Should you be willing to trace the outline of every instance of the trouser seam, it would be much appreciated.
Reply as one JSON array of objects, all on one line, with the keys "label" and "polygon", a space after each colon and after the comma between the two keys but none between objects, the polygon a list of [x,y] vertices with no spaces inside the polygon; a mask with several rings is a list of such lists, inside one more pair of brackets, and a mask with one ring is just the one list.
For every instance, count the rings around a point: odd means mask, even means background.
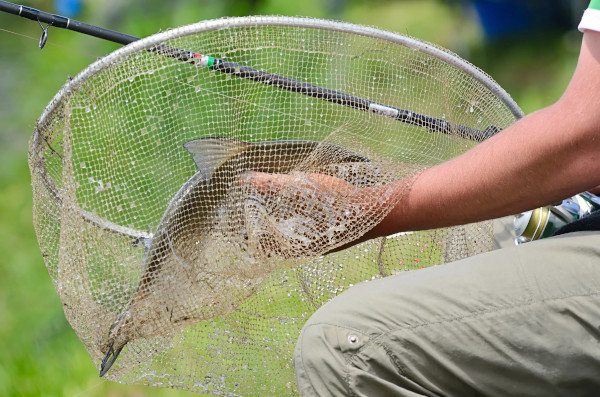
[{"label": "trouser seam", "polygon": [[[347,364],[357,355],[363,350],[374,344],[381,345],[380,339],[388,335],[398,331],[408,331],[431,326],[436,326],[454,322],[459,322],[463,320],[474,321],[487,315],[511,311],[512,310],[530,308],[534,306],[547,304],[575,298],[600,296],[600,291],[581,294],[575,294],[561,297],[546,299],[541,299],[537,301],[503,307],[501,308],[473,312],[467,315],[448,318],[432,322],[425,322],[410,326],[402,326],[388,330],[377,335],[373,335],[367,343],[359,348],[346,362]],[[319,323],[323,325],[328,325],[350,329],[365,333],[365,332],[337,324]]]},{"label": "trouser seam", "polygon": [[309,373],[306,369],[304,363],[304,354],[302,353],[303,347],[304,330],[303,330],[300,335],[299,341],[301,353],[300,357],[299,364],[302,368],[302,373],[304,373],[313,392],[313,394],[318,396],[318,394],[314,386],[313,382]]},{"label": "trouser seam", "polygon": [[[349,397],[356,396],[352,391],[350,387],[350,378],[351,378],[349,369],[350,362],[355,355],[351,355],[350,357],[344,360],[345,373],[343,377],[344,383],[346,387],[346,393]],[[303,340],[305,331],[310,328],[317,326],[324,325],[328,325],[336,327],[342,327],[339,325],[327,323],[316,323],[307,325],[300,335],[299,341],[301,352],[303,349]],[[305,369],[303,355],[302,351],[299,363],[302,367],[302,371],[306,376],[309,382],[311,388],[315,395],[318,395],[317,391],[314,386],[311,378],[309,372]],[[365,334],[365,332],[353,327],[343,327],[344,329],[354,331],[358,333]]]},{"label": "trouser seam", "polygon": [[[351,355],[345,362],[344,371],[345,372],[344,381],[348,397],[355,397],[358,395],[352,391],[351,382],[352,377],[350,374],[350,369],[351,363],[353,359],[359,352]],[[369,343],[364,346],[370,346],[375,345],[381,347],[385,353],[393,363],[393,364],[402,375],[405,376],[405,372],[400,368],[395,357],[391,353],[389,348],[383,343]],[[359,351],[363,349],[361,348]]]},{"label": "trouser seam", "polygon": [[[380,337],[399,330],[405,330],[416,329],[422,327],[447,323],[463,320],[471,320],[491,314],[531,307],[537,305],[561,301],[573,298],[585,297],[600,296],[600,291],[583,293],[553,298],[540,299],[535,301],[529,301],[522,304],[518,304],[473,312],[465,315],[447,318],[436,321],[428,322],[407,326],[402,326],[382,332],[367,343],[372,343]],[[329,325],[353,330],[367,334],[366,331],[331,323],[320,323],[318,324]],[[364,349],[363,345],[359,350]]]}]

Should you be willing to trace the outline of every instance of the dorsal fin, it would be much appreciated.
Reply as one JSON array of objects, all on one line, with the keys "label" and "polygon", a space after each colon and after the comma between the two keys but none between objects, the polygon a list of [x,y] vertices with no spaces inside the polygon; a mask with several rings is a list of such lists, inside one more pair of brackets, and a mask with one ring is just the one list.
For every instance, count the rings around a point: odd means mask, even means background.
[{"label": "dorsal fin", "polygon": [[184,143],[184,148],[194,155],[193,159],[199,170],[205,179],[210,179],[214,171],[227,160],[246,149],[250,143],[230,138],[215,137],[217,138],[201,138]]}]

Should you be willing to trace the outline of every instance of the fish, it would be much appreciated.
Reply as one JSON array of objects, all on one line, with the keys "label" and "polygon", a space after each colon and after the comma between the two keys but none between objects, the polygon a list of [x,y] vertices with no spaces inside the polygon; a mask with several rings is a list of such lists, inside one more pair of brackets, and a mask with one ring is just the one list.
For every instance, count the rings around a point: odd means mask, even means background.
[{"label": "fish", "polygon": [[[127,343],[137,338],[153,336],[151,319],[144,322],[134,318],[137,312],[158,312],[157,308],[150,308],[144,301],[154,293],[154,288],[160,278],[165,276],[163,268],[170,261],[178,261],[185,265],[178,253],[202,250],[202,242],[211,226],[218,211],[226,199],[231,186],[244,172],[251,171],[282,174],[295,170],[305,162],[328,164],[370,162],[368,158],[353,151],[332,143],[303,140],[292,140],[249,142],[223,137],[206,137],[186,142],[183,146],[191,154],[198,170],[179,190],[169,203],[146,249],[143,261],[143,271],[136,291],[124,310],[109,328],[108,335],[100,350],[104,355],[98,376],[103,377],[110,369]],[[187,324],[203,320],[182,316],[173,319],[173,307],[169,318],[172,323]],[[161,312],[160,317],[169,314]]]}]

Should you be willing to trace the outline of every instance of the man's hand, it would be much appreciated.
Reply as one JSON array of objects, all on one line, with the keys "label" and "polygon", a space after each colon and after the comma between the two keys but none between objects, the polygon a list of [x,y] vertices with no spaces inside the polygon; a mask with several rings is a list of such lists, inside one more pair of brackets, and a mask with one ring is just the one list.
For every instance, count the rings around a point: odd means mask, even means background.
[{"label": "man's hand", "polygon": [[[336,199],[343,198],[346,203],[354,203],[357,215],[346,227],[356,230],[337,247],[362,241],[366,239],[409,230],[422,230],[470,223],[518,213],[552,203],[590,189],[600,184],[600,114],[594,106],[600,102],[600,32],[586,31],[577,68],[566,92],[555,104],[531,114],[465,153],[451,160],[423,171],[417,177],[400,180],[386,185],[358,188],[338,178],[319,174],[274,175],[252,173],[245,176],[247,183],[262,192],[278,195],[282,192],[296,192],[309,188],[326,203],[328,198]],[[372,219],[377,221],[360,228],[361,223]]]},{"label": "man's hand", "polygon": [[[254,194],[264,197],[264,205],[270,224],[261,226],[262,232],[261,251],[265,251],[265,247],[281,256],[291,257],[320,255],[329,252],[336,251],[369,239],[383,235],[378,226],[393,207],[397,205],[403,194],[400,183],[359,187],[339,178],[324,174],[312,173],[270,174],[255,172],[247,172],[242,178],[242,184]],[[278,235],[277,244],[268,240]]]}]

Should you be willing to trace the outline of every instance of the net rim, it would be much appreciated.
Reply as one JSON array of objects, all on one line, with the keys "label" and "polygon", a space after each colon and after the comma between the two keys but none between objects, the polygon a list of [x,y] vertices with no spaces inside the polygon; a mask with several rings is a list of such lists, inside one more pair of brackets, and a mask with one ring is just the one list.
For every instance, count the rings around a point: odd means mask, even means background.
[{"label": "net rim", "polygon": [[[53,115],[64,98],[76,90],[90,77],[117,61],[130,55],[183,36],[232,28],[255,27],[290,27],[314,29],[352,34],[382,40],[416,50],[441,60],[475,79],[501,100],[501,101],[518,120],[525,115],[517,104],[503,88],[487,74],[477,67],[453,53],[421,40],[373,27],[345,22],[306,17],[272,16],[246,16],[244,17],[228,17],[198,22],[154,34],[133,42],[112,52],[92,63],[63,85],[45,108],[36,123],[31,141],[31,158],[37,158],[39,149],[42,142],[40,126],[44,126]],[[148,239],[152,237],[152,233],[122,226],[101,218],[80,208],[81,215],[86,221],[96,224],[102,228],[135,239]],[[45,164],[38,163],[31,172],[45,173]],[[51,192],[57,193],[56,186],[46,186]],[[53,195],[54,199],[61,203],[60,197]],[[51,183],[47,178],[43,178],[44,184]]]},{"label": "net rim", "polygon": [[517,119],[521,118],[525,115],[520,108],[508,93],[494,80],[490,76],[474,65],[452,53],[443,50],[431,44],[414,38],[368,26],[360,25],[352,23],[313,18],[301,17],[273,16],[249,16],[245,17],[229,17],[203,21],[160,32],[146,37],[120,48],[99,59],[80,72],[60,89],[44,110],[37,124],[44,124],[47,118],[51,115],[63,96],[73,91],[88,78],[118,59],[139,51],[182,36],[199,33],[231,28],[277,26],[288,27],[311,28],[354,34],[383,40],[398,44],[428,54],[456,67],[481,83],[499,98]]}]

